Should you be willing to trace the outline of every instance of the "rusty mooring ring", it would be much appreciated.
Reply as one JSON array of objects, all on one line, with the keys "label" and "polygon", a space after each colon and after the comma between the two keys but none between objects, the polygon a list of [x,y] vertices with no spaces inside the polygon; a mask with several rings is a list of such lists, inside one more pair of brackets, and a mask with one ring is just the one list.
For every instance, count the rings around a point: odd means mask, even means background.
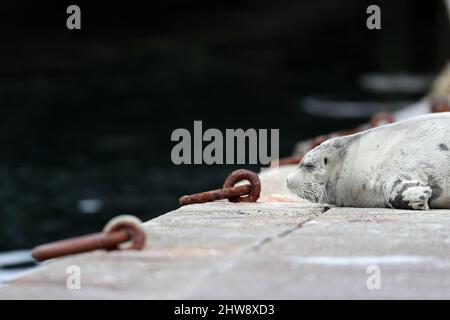
[{"label": "rusty mooring ring", "polygon": [[223,185],[223,189],[233,187],[238,182],[245,180],[249,181],[251,188],[249,194],[246,196],[229,197],[229,202],[256,202],[260,196],[261,188],[261,184],[259,178],[256,174],[251,171],[244,169],[240,169],[231,173],[226,179]]},{"label": "rusty mooring ring", "polygon": [[145,244],[145,233],[140,227],[140,222],[137,218],[130,216],[120,216],[111,220],[106,226],[104,232],[87,235],[63,240],[41,245],[36,247],[32,251],[32,256],[37,260],[44,260],[85,252],[101,249],[112,250],[119,250],[119,244],[133,240],[132,246],[124,249],[130,249],[139,250],[143,248]]},{"label": "rusty mooring ring", "polygon": [[[107,235],[123,230],[125,230],[129,235],[129,240],[132,240],[132,245],[122,249],[127,250],[141,250],[145,244],[146,236],[140,225],[141,221],[135,217],[126,215],[122,215],[114,218],[108,222],[104,228],[103,232]],[[120,246],[119,248],[120,241],[115,247],[108,250],[121,250]]]},{"label": "rusty mooring ring", "polygon": [[[190,204],[211,202],[218,200],[227,199],[232,202],[256,202],[259,197],[261,189],[260,181],[258,175],[248,170],[243,169],[239,169],[230,174],[225,181],[222,189],[213,190],[195,194],[182,196],[179,200],[180,205],[182,206]],[[238,186],[234,186],[234,184],[242,180],[247,180],[251,183]]]}]

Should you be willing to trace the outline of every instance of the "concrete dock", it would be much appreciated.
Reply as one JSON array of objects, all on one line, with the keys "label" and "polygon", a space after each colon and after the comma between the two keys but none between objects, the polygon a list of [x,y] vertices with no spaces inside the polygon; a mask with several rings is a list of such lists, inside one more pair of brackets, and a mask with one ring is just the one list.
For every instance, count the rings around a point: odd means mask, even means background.
[{"label": "concrete dock", "polygon": [[[415,211],[379,209],[335,208],[303,202],[265,203],[245,203],[235,204],[224,201],[183,207],[147,222],[143,226],[147,234],[147,245],[144,251],[92,252],[54,260],[44,264],[36,271],[0,288],[0,299],[317,299],[382,299],[416,298],[433,299],[450,298],[450,210]],[[68,266],[79,266],[81,289],[67,288]]]}]

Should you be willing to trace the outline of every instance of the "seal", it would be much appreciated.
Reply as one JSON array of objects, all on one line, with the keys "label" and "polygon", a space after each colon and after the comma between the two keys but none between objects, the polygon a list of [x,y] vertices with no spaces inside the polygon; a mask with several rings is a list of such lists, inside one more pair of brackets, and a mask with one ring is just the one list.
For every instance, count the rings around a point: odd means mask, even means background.
[{"label": "seal", "polygon": [[338,206],[361,207],[384,207],[402,209],[426,210],[432,208],[450,208],[450,113],[436,113],[419,116],[395,123],[382,126],[351,135],[329,139],[307,153],[298,166],[286,179],[286,185],[289,191],[300,197],[313,202],[333,204]]}]

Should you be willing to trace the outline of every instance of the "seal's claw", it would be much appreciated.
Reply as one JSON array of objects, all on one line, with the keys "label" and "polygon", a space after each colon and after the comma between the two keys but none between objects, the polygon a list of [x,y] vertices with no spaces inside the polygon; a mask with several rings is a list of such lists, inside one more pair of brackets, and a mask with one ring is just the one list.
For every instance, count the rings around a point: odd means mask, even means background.
[{"label": "seal's claw", "polygon": [[429,210],[428,201],[431,195],[431,190],[430,186],[426,185],[420,185],[416,186],[410,187],[403,191],[402,196],[403,201],[408,202],[410,208],[417,210]]},{"label": "seal's claw", "polygon": [[432,190],[430,186],[420,181],[410,180],[400,182],[395,184],[398,186],[393,190],[389,199],[389,203],[392,208],[403,209],[425,210],[429,210],[429,206],[428,202],[431,196]]}]

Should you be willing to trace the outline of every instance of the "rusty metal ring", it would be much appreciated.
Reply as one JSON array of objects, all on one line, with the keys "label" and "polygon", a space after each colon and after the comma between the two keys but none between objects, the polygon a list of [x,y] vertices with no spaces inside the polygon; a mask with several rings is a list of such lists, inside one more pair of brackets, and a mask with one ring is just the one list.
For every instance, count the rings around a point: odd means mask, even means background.
[{"label": "rusty metal ring", "polygon": [[226,179],[223,186],[224,189],[234,187],[235,184],[243,180],[247,180],[250,184],[251,188],[248,196],[241,196],[228,198],[230,202],[256,202],[260,195],[261,189],[261,185],[259,177],[251,171],[244,169],[240,169],[231,173]]},{"label": "rusty metal ring", "polygon": [[87,235],[58,241],[38,246],[32,249],[32,256],[37,260],[44,260],[101,249],[112,250],[119,250],[119,244],[133,240],[131,247],[123,249],[133,249],[137,250],[142,249],[145,244],[145,234],[140,227],[140,220],[132,216],[120,216],[111,220],[106,226],[104,232]]},{"label": "rusty metal ring", "polygon": [[107,235],[123,230],[127,232],[132,243],[130,246],[121,249],[119,246],[120,242],[111,248],[107,248],[107,250],[141,250],[145,245],[146,236],[140,225],[142,222],[134,216],[125,215],[121,215],[114,218],[105,226],[103,232]]}]

